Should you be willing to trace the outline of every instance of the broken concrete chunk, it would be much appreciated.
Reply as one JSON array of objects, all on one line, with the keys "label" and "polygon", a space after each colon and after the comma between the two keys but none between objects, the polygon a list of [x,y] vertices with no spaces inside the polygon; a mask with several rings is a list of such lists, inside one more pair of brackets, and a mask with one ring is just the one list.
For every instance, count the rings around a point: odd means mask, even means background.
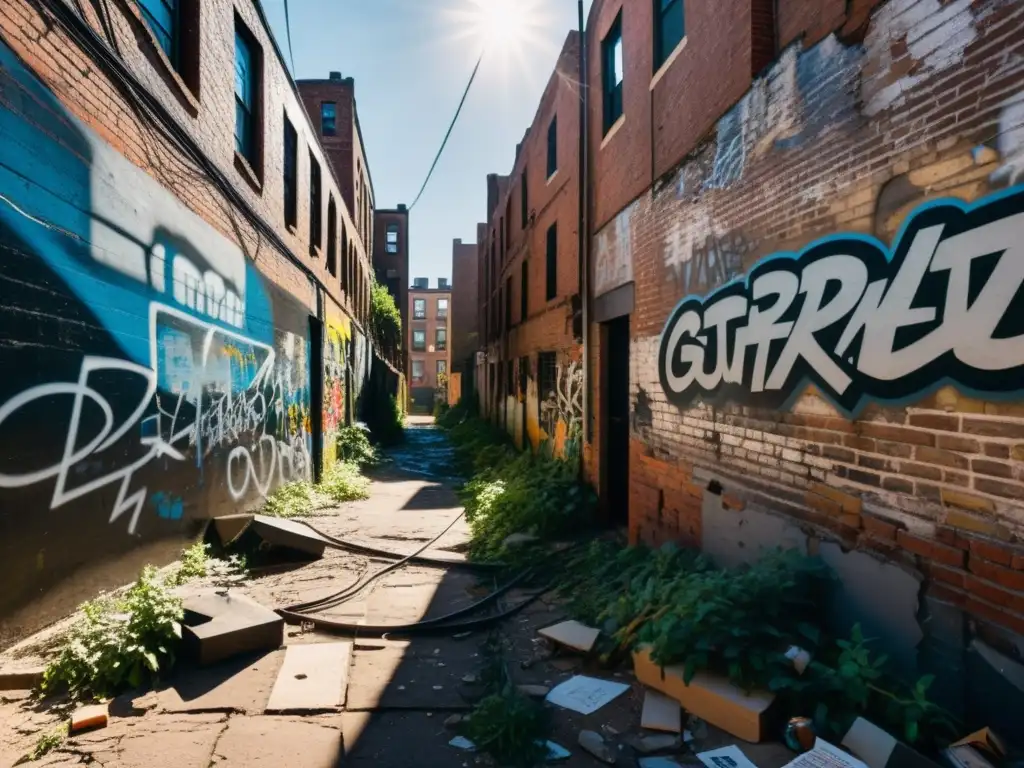
[{"label": "broken concrete chunk", "polygon": [[92,705],[80,707],[72,714],[70,728],[70,733],[76,733],[87,730],[106,727],[108,723],[108,705],[104,704],[102,705]]},{"label": "broken concrete chunk", "polygon": [[532,698],[543,698],[547,696],[550,691],[549,686],[529,684],[522,684],[517,686],[517,690],[521,693]]},{"label": "broken concrete chunk", "polygon": [[635,736],[629,737],[628,742],[639,754],[649,754],[657,752],[674,751],[681,749],[682,745],[681,739],[677,736],[662,733],[664,734],[652,734]]},{"label": "broken concrete chunk", "polygon": [[584,730],[579,733],[578,742],[579,746],[587,752],[599,760],[610,765],[615,763],[617,757],[616,752],[604,739],[599,733],[588,730]]},{"label": "broken concrete chunk", "polygon": [[443,724],[445,728],[453,729],[462,724],[465,719],[463,715],[458,714],[454,714],[446,718]]},{"label": "broken concrete chunk", "polygon": [[539,635],[554,642],[585,653],[589,652],[593,647],[600,633],[598,629],[587,626],[574,620],[570,620],[538,630]]},{"label": "broken concrete chunk", "polygon": [[195,657],[203,666],[241,654],[260,650],[272,650],[282,646],[284,637],[284,621],[278,614],[239,592],[209,589],[184,600],[185,617],[183,629],[183,641],[187,653]]},{"label": "broken concrete chunk", "polygon": [[682,730],[681,715],[681,709],[678,701],[655,691],[646,690],[641,717],[641,727],[646,729],[678,733]]},{"label": "broken concrete chunk", "polygon": [[0,670],[0,691],[25,690],[30,690],[35,688],[41,683],[46,668],[40,666],[31,668],[4,670]]},{"label": "broken concrete chunk", "polygon": [[297,645],[288,647],[266,708],[267,712],[310,711],[331,710],[340,707],[345,700],[352,644],[348,642],[335,643],[314,643]]}]

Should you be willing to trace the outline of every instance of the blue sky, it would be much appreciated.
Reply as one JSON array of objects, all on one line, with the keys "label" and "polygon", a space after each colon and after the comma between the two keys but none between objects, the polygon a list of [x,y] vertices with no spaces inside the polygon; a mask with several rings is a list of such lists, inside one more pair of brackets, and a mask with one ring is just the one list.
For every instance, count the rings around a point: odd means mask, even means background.
[{"label": "blue sky", "polygon": [[[501,2],[497,0],[288,0],[296,78],[326,78],[332,69],[355,78],[357,106],[378,208],[393,208],[399,203],[411,204],[437,151],[483,43],[474,24],[475,3]],[[577,3],[572,0],[518,0],[516,7],[525,9],[529,28],[518,44],[493,43],[487,52],[457,124],[426,191],[410,215],[410,276],[429,276],[432,287],[437,277],[451,277],[451,239],[474,242],[477,222],[484,220],[486,204],[486,173],[507,173],[513,164],[515,147],[533,116],[566,34],[577,26]],[[288,55],[283,0],[262,0],[285,59]]]}]

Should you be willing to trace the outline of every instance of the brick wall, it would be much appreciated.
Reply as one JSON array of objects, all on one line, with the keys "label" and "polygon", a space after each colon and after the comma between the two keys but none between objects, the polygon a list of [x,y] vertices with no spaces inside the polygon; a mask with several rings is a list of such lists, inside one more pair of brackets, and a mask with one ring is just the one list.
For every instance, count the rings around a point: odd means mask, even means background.
[{"label": "brick wall", "polygon": [[[427,392],[432,393],[437,385],[437,361],[444,361],[446,371],[451,371],[451,328],[452,318],[451,305],[452,293],[446,290],[409,288],[408,293],[408,315],[409,321],[406,334],[406,341],[410,363],[410,391],[417,399],[418,403],[422,404]],[[425,349],[419,351],[413,347],[413,331],[425,331]],[[423,379],[413,379],[411,363],[418,360],[423,362]],[[414,302],[422,299],[425,303],[425,318],[417,319],[414,314]],[[446,336],[445,350],[437,349],[436,340],[436,329],[444,329]],[[448,314],[444,317],[438,317],[438,299],[448,300]]]},{"label": "brick wall", "polygon": [[469,373],[475,365],[475,354],[480,344],[480,338],[478,330],[478,318],[479,304],[478,247],[477,243],[465,243],[456,238],[453,242],[452,267],[453,282],[452,287],[451,326],[452,330],[451,347],[452,370],[463,373],[463,392],[468,394],[467,385],[471,380]]},{"label": "brick wall", "polygon": [[[637,147],[597,150],[594,198],[598,241],[609,227],[625,227],[629,237],[608,238],[627,250],[635,286],[631,364],[632,429],[630,526],[633,537],[656,543],[670,538],[700,543],[699,508],[710,477],[720,484],[730,502],[777,512],[821,534],[920,568],[928,577],[928,589],[979,618],[1019,631],[1024,624],[1020,550],[1024,525],[1024,405],[1008,391],[1020,349],[1015,341],[986,365],[1007,368],[1006,379],[988,378],[982,387],[955,386],[956,376],[970,376],[944,357],[897,397],[880,396],[899,377],[853,350],[838,362],[861,370],[872,368],[889,383],[869,386],[860,402],[839,399],[819,380],[824,362],[788,379],[776,394],[752,393],[748,380],[752,357],[713,388],[686,402],[664,389],[661,345],[666,322],[683,296],[698,296],[706,313],[713,291],[745,274],[769,254],[798,252],[820,238],[848,233],[873,236],[889,246],[909,222],[929,220],[924,204],[946,197],[972,203],[997,193],[1012,195],[981,206],[990,218],[1010,215],[1022,205],[1016,183],[1024,180],[1019,129],[1024,98],[1023,39],[1014,33],[1024,21],[1024,6],[1003,0],[943,4],[921,0],[814,4],[788,0],[778,3],[779,38],[790,45],[748,86],[734,93],[750,71],[744,63],[709,79],[704,87],[724,93],[706,127],[680,105],[703,105],[706,96],[667,71],[656,87],[675,88],[678,140]],[[731,46],[711,38],[698,44],[694,36],[671,66],[690,72],[707,56],[699,46]],[[634,173],[653,162],[672,172],[640,191]],[[1014,339],[1012,292],[1017,285],[1007,271],[998,307],[1010,307],[1005,334]],[[616,2],[594,3],[593,32],[610,23]],[[986,344],[986,332],[958,347],[962,359]],[[687,4],[689,30],[699,23],[702,3]],[[927,289],[942,310],[945,288]],[[627,95],[624,132],[635,118]],[[634,197],[623,224],[613,220]],[[1013,245],[1008,235],[992,251]]]}]

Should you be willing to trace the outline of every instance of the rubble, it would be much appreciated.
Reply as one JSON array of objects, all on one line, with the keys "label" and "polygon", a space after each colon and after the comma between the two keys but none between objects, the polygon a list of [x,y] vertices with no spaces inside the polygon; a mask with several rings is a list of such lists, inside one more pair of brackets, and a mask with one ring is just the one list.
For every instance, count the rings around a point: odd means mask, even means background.
[{"label": "rubble", "polygon": [[578,742],[579,746],[594,757],[603,762],[609,764],[614,764],[617,758],[617,754],[614,748],[606,742],[602,736],[596,732],[588,730],[583,730],[579,732]]},{"label": "rubble", "polygon": [[591,651],[600,634],[600,630],[585,625],[574,620],[566,621],[537,630],[541,636],[558,644],[586,653]]},{"label": "rubble", "polygon": [[77,733],[82,731],[103,728],[107,727],[109,715],[108,705],[105,704],[101,705],[91,705],[80,707],[72,714],[70,722],[70,733]]}]

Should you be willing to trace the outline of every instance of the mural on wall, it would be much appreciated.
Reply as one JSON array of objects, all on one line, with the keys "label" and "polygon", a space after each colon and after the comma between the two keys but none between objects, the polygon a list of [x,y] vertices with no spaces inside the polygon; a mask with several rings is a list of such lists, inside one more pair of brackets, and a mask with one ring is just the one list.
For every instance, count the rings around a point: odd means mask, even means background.
[{"label": "mural on wall", "polygon": [[337,460],[337,438],[339,430],[347,423],[346,394],[349,347],[351,340],[351,324],[348,317],[329,306],[326,312],[326,329],[324,345],[324,379],[322,413],[322,421],[324,438],[323,471],[329,469]]},{"label": "mural on wall", "polygon": [[633,280],[631,252],[631,217],[636,206],[635,202],[621,211],[614,219],[599,232],[594,241],[594,295],[598,296]]},{"label": "mural on wall", "polygon": [[802,382],[813,381],[842,411],[855,416],[868,400],[900,401],[947,382],[969,391],[995,395],[1020,392],[1024,366],[1024,187],[967,205],[954,200],[924,204],[911,216],[890,250],[874,238],[857,234],[836,235],[813,243],[798,254],[776,254],[759,261],[742,280],[733,281],[709,295],[686,297],[671,314],[661,337],[658,361],[660,382],[669,400],[684,407],[698,397],[707,400],[724,399],[777,408],[802,391]]},{"label": "mural on wall", "polygon": [[540,425],[552,443],[554,455],[569,458],[578,456],[581,443],[583,411],[584,385],[582,363],[564,358],[556,365],[555,388],[546,392],[541,392],[540,411]]},{"label": "mural on wall", "polygon": [[181,532],[184,520],[227,513],[254,506],[281,483],[310,476],[308,308],[263,280],[245,254],[73,117],[0,40],[0,252],[0,285],[4,285],[0,351],[0,499],[0,561],[16,586],[0,597],[0,612],[79,565],[122,552],[144,541]]}]

